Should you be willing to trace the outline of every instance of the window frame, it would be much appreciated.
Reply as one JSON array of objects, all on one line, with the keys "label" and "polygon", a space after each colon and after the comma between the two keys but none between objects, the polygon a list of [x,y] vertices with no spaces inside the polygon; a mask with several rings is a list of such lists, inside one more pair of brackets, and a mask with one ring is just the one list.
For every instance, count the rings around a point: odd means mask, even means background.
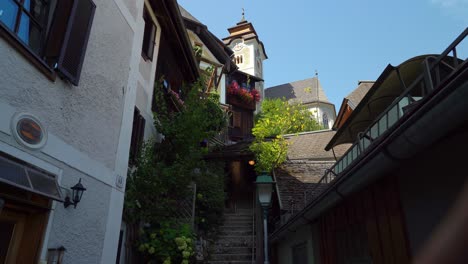
[{"label": "window frame", "polygon": [[[24,0],[19,1],[17,0],[10,0],[19,7],[15,16],[15,21],[14,30],[10,29],[7,25],[0,21],[0,36],[36,67],[38,70],[48,77],[48,80],[55,81],[57,74],[45,61],[45,60],[40,57],[41,55],[36,53],[32,48],[19,37],[18,33],[21,21],[22,14],[25,13],[31,21],[33,21],[36,25],[39,24],[29,11],[25,9],[23,4]],[[47,38],[44,34],[44,29],[42,29],[41,44],[41,53],[43,53]]]},{"label": "window frame", "polygon": [[323,126],[325,129],[329,129],[329,121],[328,116],[326,112],[325,111],[322,115],[322,120]]},{"label": "window frame", "polygon": [[[142,45],[141,55],[145,61],[153,61],[154,57],[154,52],[156,44],[156,40],[157,32],[158,28],[155,22],[154,22],[150,13],[146,6],[145,6],[143,11],[144,27]],[[152,27],[147,31],[147,27],[148,25]],[[146,38],[146,34],[149,34],[147,40]],[[151,52],[149,52],[150,50],[151,48]]]},{"label": "window frame", "polygon": [[[6,24],[0,21],[0,36],[7,42],[32,64],[51,81],[55,82],[57,75],[74,85],[78,86],[85,57],[96,7],[94,0],[69,0],[70,4],[68,9],[63,9],[62,0],[57,1],[52,14],[50,12],[51,7],[48,5],[44,8],[48,8],[47,15],[43,19],[41,43],[37,53],[30,45],[25,43],[18,34],[18,29],[20,26],[21,17],[26,14],[31,22],[32,20],[37,28],[37,19],[35,19],[30,11],[26,11],[23,4],[25,0],[11,0],[17,7],[14,30],[10,29]],[[84,25],[76,22],[80,20],[86,19],[87,27],[78,42],[78,47],[71,47],[68,42],[71,35],[77,32],[74,25]],[[59,47],[60,51],[57,51],[57,61],[53,60],[48,60],[52,57],[47,57],[51,47],[49,42],[51,37],[59,38],[63,38],[59,43]],[[50,33],[60,24],[56,21],[57,17],[62,17],[65,15],[66,20],[61,21],[65,27],[63,32],[58,32]],[[69,52],[70,48],[77,53],[77,60],[70,64],[65,65],[63,62],[69,58]],[[36,0],[42,3],[50,3],[49,0]],[[84,8],[88,8],[87,12],[79,12]],[[61,13],[64,11],[71,13]],[[75,71],[70,73],[70,69]],[[62,9],[58,9],[60,5]]]}]

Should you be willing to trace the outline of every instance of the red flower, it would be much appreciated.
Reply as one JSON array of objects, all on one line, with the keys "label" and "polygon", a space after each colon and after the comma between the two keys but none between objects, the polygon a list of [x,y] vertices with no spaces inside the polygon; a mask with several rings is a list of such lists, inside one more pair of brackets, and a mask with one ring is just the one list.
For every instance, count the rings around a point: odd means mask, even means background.
[{"label": "red flower", "polygon": [[259,102],[261,98],[260,93],[259,94],[258,90],[254,89],[252,89],[250,93],[251,93],[252,96],[254,101],[257,102]]}]

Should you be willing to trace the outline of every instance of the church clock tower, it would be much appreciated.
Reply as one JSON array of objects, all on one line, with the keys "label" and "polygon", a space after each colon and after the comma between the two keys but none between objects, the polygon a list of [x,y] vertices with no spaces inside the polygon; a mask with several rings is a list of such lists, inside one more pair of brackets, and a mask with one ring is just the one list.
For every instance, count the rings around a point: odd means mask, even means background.
[{"label": "church clock tower", "polygon": [[[263,71],[263,61],[268,58],[265,51],[263,43],[260,40],[251,22],[246,21],[243,12],[241,21],[234,26],[228,29],[230,35],[222,40],[226,45],[234,51],[233,59],[240,71],[253,75],[262,79],[264,78]],[[256,89],[260,92],[262,100],[264,97],[264,82],[256,82]],[[257,105],[257,109],[260,109],[260,105]]]}]

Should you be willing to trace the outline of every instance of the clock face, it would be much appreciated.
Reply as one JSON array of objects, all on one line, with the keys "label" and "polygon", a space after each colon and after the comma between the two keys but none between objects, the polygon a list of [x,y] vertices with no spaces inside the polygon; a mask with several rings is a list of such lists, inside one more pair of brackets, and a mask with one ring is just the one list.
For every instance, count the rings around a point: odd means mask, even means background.
[{"label": "clock face", "polygon": [[243,44],[241,43],[237,43],[233,48],[234,51],[239,51],[243,48]]}]

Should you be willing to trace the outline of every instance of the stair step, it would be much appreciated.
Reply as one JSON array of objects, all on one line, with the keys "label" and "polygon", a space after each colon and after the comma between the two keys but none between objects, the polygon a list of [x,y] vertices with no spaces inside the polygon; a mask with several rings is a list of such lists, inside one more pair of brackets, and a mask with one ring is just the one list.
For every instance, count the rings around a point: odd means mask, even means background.
[{"label": "stair step", "polygon": [[250,254],[212,254],[211,257],[212,260],[222,260],[224,261],[228,260],[229,261],[234,260],[241,261],[239,260],[247,261],[252,259],[252,255]]},{"label": "stair step", "polygon": [[[229,235],[232,233],[230,232],[239,233],[243,233],[242,235],[252,235],[253,229],[254,228],[248,227],[244,227],[232,228],[228,228],[224,227],[226,228],[220,228],[220,235]],[[242,234],[238,234],[240,235]]]},{"label": "stair step", "polygon": [[213,253],[211,254],[252,254],[252,247],[230,247],[218,246],[220,247],[214,247],[213,249]]},{"label": "stair step", "polygon": [[221,231],[220,235],[223,236],[252,236],[253,230],[252,228],[245,229],[241,230],[237,229],[229,229],[225,228],[227,229],[221,229]]},{"label": "stair step", "polygon": [[253,223],[230,223],[232,222],[226,223],[226,222],[220,227],[224,228],[222,227],[233,228],[243,228],[241,227],[247,228],[251,228],[253,227]]},{"label": "stair step", "polygon": [[213,245],[215,250],[220,249],[224,252],[223,248],[240,247],[244,247],[253,248],[251,247],[255,244],[254,243],[251,239],[249,240],[219,240]]},{"label": "stair step", "polygon": [[252,264],[256,262],[246,261],[209,261],[206,263],[211,264]]},{"label": "stair step", "polygon": [[226,218],[224,221],[224,223],[253,223],[253,220],[251,219],[244,219],[230,218]]}]

